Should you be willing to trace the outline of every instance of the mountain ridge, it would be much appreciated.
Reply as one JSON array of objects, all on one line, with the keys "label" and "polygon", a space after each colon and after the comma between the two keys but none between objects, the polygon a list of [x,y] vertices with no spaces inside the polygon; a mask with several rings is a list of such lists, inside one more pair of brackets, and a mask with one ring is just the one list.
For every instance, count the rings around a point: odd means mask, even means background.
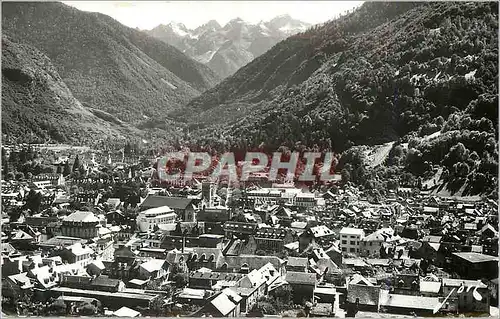
[{"label": "mountain ridge", "polygon": [[84,12],[61,3],[48,2],[40,3],[19,3],[3,2],[2,7],[2,28],[13,40],[34,46],[48,56],[74,95],[84,106],[115,114],[121,120],[139,125],[143,119],[160,116],[170,109],[179,107],[219,81],[219,77],[206,66],[191,59],[175,48],[134,29],[122,25],[115,20],[103,14]]},{"label": "mountain ridge", "polygon": [[162,24],[150,30],[143,30],[148,34],[174,46],[194,59],[208,66],[223,78],[227,77],[246,64],[265,52],[278,42],[295,33],[304,31],[312,25],[296,20],[287,15],[283,15],[280,19],[275,18],[267,22],[260,22],[256,24],[248,23],[240,18],[234,18],[222,27],[217,21],[212,20],[194,29],[188,29],[184,24],[172,22],[166,25]]}]

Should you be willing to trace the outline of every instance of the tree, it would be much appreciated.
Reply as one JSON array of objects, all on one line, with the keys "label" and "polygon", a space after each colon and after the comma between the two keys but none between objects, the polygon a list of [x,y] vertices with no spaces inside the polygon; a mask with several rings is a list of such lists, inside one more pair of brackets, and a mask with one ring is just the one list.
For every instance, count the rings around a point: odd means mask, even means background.
[{"label": "tree", "polygon": [[341,170],[341,173],[342,183],[345,184],[349,182],[351,177],[350,172],[345,168]]},{"label": "tree", "polygon": [[19,181],[24,180],[25,177],[23,172],[17,172],[15,175],[15,179]]},{"label": "tree", "polygon": [[26,198],[25,209],[29,209],[33,212],[37,212],[41,209],[40,208],[42,201],[42,194],[38,192],[37,192],[33,189],[31,189]]},{"label": "tree", "polygon": [[57,299],[49,306],[49,310],[52,315],[54,315],[65,316],[67,313],[67,306],[63,300],[61,299]]},{"label": "tree", "polygon": [[73,172],[77,171],[80,167],[80,162],[78,154],[75,159],[73,164],[72,171]]},{"label": "tree", "polygon": [[15,179],[15,174],[12,172],[8,172],[6,175],[6,180],[11,180]]},{"label": "tree", "polygon": [[290,285],[283,285],[273,290],[272,294],[277,300],[283,304],[287,305],[291,303],[293,293],[292,288]]},{"label": "tree", "polygon": [[172,279],[175,283],[176,287],[181,288],[186,286],[188,282],[188,275],[184,273],[176,273],[173,277]]},{"label": "tree", "polygon": [[84,305],[79,308],[79,314],[85,316],[92,316],[97,314],[97,308],[93,305],[89,303],[85,303]]},{"label": "tree", "polygon": [[66,162],[63,169],[63,176],[67,176],[71,174],[71,168],[69,162],[70,161],[66,161]]},{"label": "tree", "polygon": [[264,315],[276,315],[279,313],[276,309],[273,304],[267,301],[258,301],[251,309],[249,313],[250,316],[257,317],[264,317]]}]

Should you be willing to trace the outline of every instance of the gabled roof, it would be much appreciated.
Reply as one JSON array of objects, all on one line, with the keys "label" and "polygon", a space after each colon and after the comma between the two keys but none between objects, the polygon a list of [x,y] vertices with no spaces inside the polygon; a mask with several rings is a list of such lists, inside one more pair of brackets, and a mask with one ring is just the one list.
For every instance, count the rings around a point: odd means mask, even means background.
[{"label": "gabled roof", "polygon": [[122,317],[137,317],[141,315],[140,312],[138,312],[134,310],[124,306],[123,307],[114,312],[113,311],[113,316]]},{"label": "gabled roof", "polygon": [[25,232],[21,230],[16,230],[12,235],[11,240],[33,240],[34,238]]},{"label": "gabled roof", "polygon": [[242,299],[242,297],[240,296],[230,288],[226,288],[217,296],[209,303],[224,316],[228,315],[231,311],[235,309]]},{"label": "gabled roof", "polygon": [[489,262],[493,261],[498,262],[498,257],[483,254],[471,252],[461,252],[459,253],[453,253],[453,255],[467,261],[471,263]]},{"label": "gabled roof", "polygon": [[63,219],[63,221],[70,222],[87,222],[85,223],[99,222],[99,219],[91,212],[79,211],[77,211],[67,216]]},{"label": "gabled roof", "polygon": [[309,232],[316,238],[332,235],[335,233],[327,227],[323,225],[321,225],[319,226],[313,227],[309,229]]},{"label": "gabled roof", "polygon": [[306,284],[313,285],[315,284],[317,279],[316,277],[316,273],[312,273],[296,272],[288,271],[285,279],[288,283],[293,284]]},{"label": "gabled roof", "polygon": [[287,266],[296,267],[307,267],[308,265],[308,260],[307,258],[297,257],[288,257],[287,262]]},{"label": "gabled roof", "polygon": [[362,236],[364,235],[364,231],[362,229],[346,227],[343,227],[340,232],[340,234],[353,235],[358,235]]},{"label": "gabled roof", "polygon": [[70,251],[70,252],[76,256],[80,256],[86,254],[93,254],[94,252],[92,249],[87,246],[84,247],[81,243],[76,243],[66,248]]},{"label": "gabled roof", "polygon": [[163,268],[165,263],[166,263],[166,260],[160,259],[151,259],[147,261],[139,265],[141,266],[138,266],[144,269],[148,272],[150,273],[156,271],[157,271]]},{"label": "gabled roof", "polygon": [[357,274],[354,274],[350,280],[348,284],[351,285],[359,285],[370,286],[374,286],[370,281],[361,275]]}]

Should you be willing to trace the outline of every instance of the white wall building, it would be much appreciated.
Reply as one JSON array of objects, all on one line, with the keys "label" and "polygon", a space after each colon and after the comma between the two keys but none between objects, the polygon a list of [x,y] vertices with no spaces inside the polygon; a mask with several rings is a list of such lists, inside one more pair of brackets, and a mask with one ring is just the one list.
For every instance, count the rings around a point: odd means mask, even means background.
[{"label": "white wall building", "polygon": [[364,231],[361,229],[345,227],[340,230],[340,246],[342,253],[353,253],[358,254],[360,251],[361,241],[364,237]]},{"label": "white wall building", "polygon": [[143,232],[148,231],[152,231],[156,225],[165,224],[174,224],[177,218],[177,215],[170,207],[166,206],[162,206],[160,207],[150,209],[140,212],[137,218],[137,224],[139,229]]}]

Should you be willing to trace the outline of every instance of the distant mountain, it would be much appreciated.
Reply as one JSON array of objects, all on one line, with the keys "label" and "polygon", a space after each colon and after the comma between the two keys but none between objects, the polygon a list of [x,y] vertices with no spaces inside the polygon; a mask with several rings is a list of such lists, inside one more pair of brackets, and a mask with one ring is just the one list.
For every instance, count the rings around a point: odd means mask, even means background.
[{"label": "distant mountain", "polygon": [[141,32],[122,25],[111,18],[102,14],[81,11],[61,3],[41,2],[2,2],[2,31],[6,33],[16,42],[26,43],[36,48],[49,57],[58,73],[76,98],[87,108],[97,109],[114,115],[120,120],[136,124],[147,121],[184,104],[219,81],[219,77],[206,66],[191,59],[175,48]]},{"label": "distant mountain", "polygon": [[223,27],[219,25],[217,21],[212,20],[193,30],[180,23],[172,23],[165,25],[160,25],[153,29],[146,32],[152,36],[174,46],[189,56],[200,62],[205,64],[223,78],[233,74],[237,70],[268,50],[277,43],[289,36],[306,30],[310,24],[296,20],[287,15],[283,15],[266,22],[261,22],[255,25],[247,23],[239,18],[231,20]]},{"label": "distant mountain", "polygon": [[[367,182],[367,177],[375,171],[364,170],[358,156],[342,156],[352,164],[348,172],[354,181],[362,185],[379,185],[380,179],[390,177],[394,188],[404,172],[425,178],[439,165],[444,173],[441,177],[452,193],[464,187],[460,194],[494,193],[497,185],[498,160],[498,2],[366,2],[352,13],[284,40],[219,84],[191,101],[188,105],[169,114],[169,118],[189,124],[190,144],[195,145],[216,145],[220,149],[265,147],[272,151],[282,146],[293,149],[317,146],[343,152],[356,145],[373,145],[395,142],[391,153],[390,170],[380,171]],[[422,138],[434,133],[438,136],[431,139]]]},{"label": "distant mountain", "polygon": [[50,140],[60,142],[83,141],[101,136],[118,137],[137,134],[137,131],[108,114],[101,111],[87,109],[74,97],[47,56],[30,46],[12,42],[4,35],[2,39],[2,133],[9,139],[25,142],[32,136],[42,141]]}]

